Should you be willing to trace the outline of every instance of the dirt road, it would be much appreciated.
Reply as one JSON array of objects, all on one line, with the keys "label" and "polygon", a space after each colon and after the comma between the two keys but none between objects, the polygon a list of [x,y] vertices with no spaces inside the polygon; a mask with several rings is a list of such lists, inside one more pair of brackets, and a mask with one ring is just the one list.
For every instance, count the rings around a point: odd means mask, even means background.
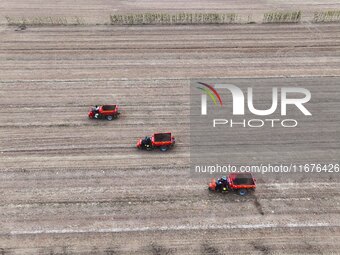
[{"label": "dirt road", "polygon": [[[163,27],[111,27],[99,26],[79,27],[29,28],[24,31],[14,31],[16,28],[1,27],[0,35],[0,132],[0,254],[247,254],[322,254],[339,253],[340,244],[340,185],[337,179],[320,181],[309,177],[302,186],[290,181],[278,180],[270,182],[260,176],[256,195],[243,198],[236,195],[224,196],[209,194],[206,189],[207,178],[192,178],[189,172],[189,78],[296,76],[340,76],[340,27],[336,25],[297,25],[189,26]],[[173,131],[179,143],[170,153],[136,151],[134,146],[138,138],[156,131]],[[333,160],[339,159],[339,103],[336,99],[340,88],[333,85],[329,97],[325,94],[325,104],[331,104],[326,100],[332,97],[334,141],[328,144],[313,144],[306,138],[306,148],[323,146]],[[122,109],[122,117],[114,122],[88,120],[86,116],[89,104],[118,102]],[[233,154],[241,157],[242,150]],[[317,154],[309,160],[319,159]]]}]

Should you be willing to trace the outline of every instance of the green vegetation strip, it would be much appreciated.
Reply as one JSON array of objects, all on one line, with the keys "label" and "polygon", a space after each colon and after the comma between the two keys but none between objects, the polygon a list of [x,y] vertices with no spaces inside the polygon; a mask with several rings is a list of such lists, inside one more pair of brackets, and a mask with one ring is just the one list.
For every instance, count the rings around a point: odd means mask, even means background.
[{"label": "green vegetation strip", "polygon": [[[322,11],[314,12],[314,15],[312,19],[307,15],[303,21],[303,15],[301,11],[286,11],[268,12],[263,14],[262,21],[261,17],[255,22],[253,19],[251,14],[221,13],[177,13],[173,14],[165,13],[147,13],[125,14],[114,14],[110,15],[110,23],[103,23],[102,25],[112,24],[113,25],[172,25],[201,24],[238,24],[261,23],[299,23],[306,21],[317,23],[336,22],[340,22],[340,10],[331,10],[327,11]],[[81,17],[54,17],[50,16],[34,17],[12,17],[6,16],[7,24],[13,26],[56,26],[79,25],[86,25],[85,19]]]},{"label": "green vegetation strip", "polygon": [[293,12],[269,12],[264,14],[263,19],[263,23],[299,23],[301,20],[301,15],[302,15],[301,11],[297,11]]},{"label": "green vegetation strip", "polygon": [[233,13],[179,13],[175,14],[157,13],[141,13],[137,14],[114,14],[110,16],[112,26],[113,25],[134,25],[157,24],[171,25],[190,24],[230,24],[237,23],[237,15]]},{"label": "green vegetation strip", "polygon": [[52,17],[48,16],[44,17],[22,17],[18,18],[6,16],[7,24],[10,25],[14,25],[18,26],[20,25],[41,26],[56,26],[77,25],[85,25],[85,22],[83,18],[79,17]]},{"label": "green vegetation strip", "polygon": [[340,10],[330,10],[332,11],[315,12],[314,15],[313,22],[316,23],[336,22],[339,22],[340,20]]}]

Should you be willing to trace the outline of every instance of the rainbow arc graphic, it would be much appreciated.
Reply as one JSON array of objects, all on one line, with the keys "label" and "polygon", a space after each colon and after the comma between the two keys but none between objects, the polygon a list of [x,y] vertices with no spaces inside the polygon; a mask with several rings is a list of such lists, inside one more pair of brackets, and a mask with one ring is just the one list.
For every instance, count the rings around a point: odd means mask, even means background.
[{"label": "rainbow arc graphic", "polygon": [[222,107],[223,103],[219,94],[215,89],[215,88],[210,85],[206,84],[207,83],[197,82],[201,85],[205,87],[198,87],[196,88],[202,91],[209,96],[212,100],[215,106],[216,104],[217,106],[217,99]]}]

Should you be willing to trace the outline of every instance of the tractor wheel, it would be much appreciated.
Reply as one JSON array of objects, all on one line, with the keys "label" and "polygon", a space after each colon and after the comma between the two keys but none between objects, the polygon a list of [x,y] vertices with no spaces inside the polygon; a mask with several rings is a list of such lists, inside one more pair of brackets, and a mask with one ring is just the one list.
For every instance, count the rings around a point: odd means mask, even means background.
[{"label": "tractor wheel", "polygon": [[160,151],[165,152],[170,148],[167,146],[161,146],[160,149]]},{"label": "tractor wheel", "polygon": [[239,195],[244,196],[248,194],[246,193],[248,193],[246,189],[240,189],[238,192]]},{"label": "tractor wheel", "polygon": [[112,121],[113,120],[113,116],[109,115],[107,117],[106,115],[106,119],[109,121]]}]

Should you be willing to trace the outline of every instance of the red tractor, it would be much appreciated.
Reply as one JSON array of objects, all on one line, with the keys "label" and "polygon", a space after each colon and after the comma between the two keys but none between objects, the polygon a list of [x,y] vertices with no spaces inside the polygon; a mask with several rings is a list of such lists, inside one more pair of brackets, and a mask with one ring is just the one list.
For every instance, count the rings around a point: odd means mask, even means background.
[{"label": "red tractor", "polygon": [[110,121],[117,118],[120,114],[118,105],[105,105],[99,106],[95,105],[97,106],[91,106],[90,109],[88,113],[88,117],[91,119],[105,119],[109,121]]},{"label": "red tractor", "polygon": [[147,150],[151,150],[157,148],[164,152],[174,146],[175,142],[175,137],[170,133],[156,133],[151,136],[152,137],[147,136],[143,139],[139,139],[136,145],[137,148]]},{"label": "red tractor", "polygon": [[209,184],[209,188],[208,188],[210,191],[221,192],[223,193],[233,191],[239,194],[239,195],[244,196],[251,192],[255,191],[256,187],[256,181],[254,177],[253,177],[251,173],[230,173],[228,177],[223,177],[217,180],[213,179],[212,180]]}]

